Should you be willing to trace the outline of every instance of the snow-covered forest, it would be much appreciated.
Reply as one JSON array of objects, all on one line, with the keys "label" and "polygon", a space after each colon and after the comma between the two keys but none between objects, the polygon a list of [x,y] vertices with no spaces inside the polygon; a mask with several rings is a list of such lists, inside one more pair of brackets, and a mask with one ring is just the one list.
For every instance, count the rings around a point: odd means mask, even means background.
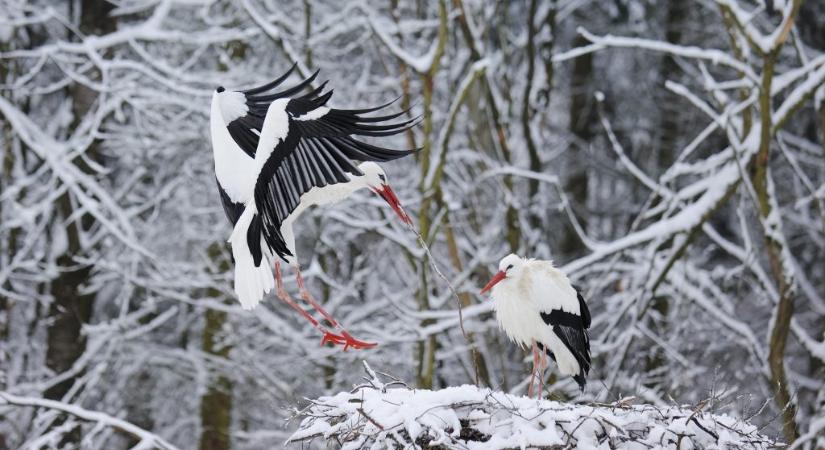
[{"label": "snow-covered forest", "polygon": [[[210,450],[280,448],[298,430],[307,399],[346,393],[361,381],[364,362],[417,388],[435,390],[469,384],[523,396],[530,378],[529,354],[508,341],[479,290],[509,252],[554,261],[580,288],[593,314],[591,333],[593,365],[585,392],[550,368],[545,394],[552,401],[607,405],[633,396],[640,412],[677,407],[749,421],[759,433],[801,449],[825,448],[825,2],[818,0],[138,0],[0,0],[0,449],[73,449],[169,448]],[[380,346],[356,351],[319,345],[320,335],[271,294],[253,311],[242,310],[233,293],[229,227],[218,198],[209,133],[209,101],[217,85],[240,89],[267,83],[296,63],[295,83],[320,68],[314,87],[328,79],[335,108],[366,108],[400,97],[394,108],[422,118],[410,132],[383,140],[396,148],[420,147],[418,154],[382,166],[432,255],[379,198],[364,190],[339,205],[307,212],[296,227],[301,263],[309,288],[352,333]],[[297,290],[290,273],[286,289]]]}]

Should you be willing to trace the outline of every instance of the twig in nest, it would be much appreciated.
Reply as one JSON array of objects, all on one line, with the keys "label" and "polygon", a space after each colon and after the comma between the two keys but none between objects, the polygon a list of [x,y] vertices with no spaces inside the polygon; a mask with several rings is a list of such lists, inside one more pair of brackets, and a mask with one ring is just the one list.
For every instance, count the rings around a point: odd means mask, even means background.
[{"label": "twig in nest", "polygon": [[358,413],[362,415],[364,417],[370,422],[377,427],[382,431],[386,430],[385,429],[385,428],[364,411],[363,408],[360,407],[356,409]]},{"label": "twig in nest", "polygon": [[691,416],[688,420],[694,422],[699,428],[711,436],[718,442],[719,438],[717,434],[704,427],[694,416]]}]

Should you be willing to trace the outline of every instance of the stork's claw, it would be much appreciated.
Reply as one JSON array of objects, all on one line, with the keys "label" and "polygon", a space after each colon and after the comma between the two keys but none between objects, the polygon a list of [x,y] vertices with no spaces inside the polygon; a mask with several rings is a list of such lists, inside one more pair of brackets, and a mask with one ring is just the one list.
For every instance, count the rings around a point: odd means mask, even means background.
[{"label": "stork's claw", "polygon": [[372,343],[359,340],[355,338],[345,331],[342,331],[345,341],[344,352],[350,347],[358,350],[363,349],[367,349],[375,347],[379,344],[375,343]]},{"label": "stork's claw", "polygon": [[344,344],[345,340],[343,336],[338,335],[328,331],[323,335],[320,345],[322,346],[327,343],[332,343],[336,345],[340,344]]},{"label": "stork's claw", "polygon": [[372,348],[378,345],[377,343],[372,343],[359,340],[355,338],[346,331],[342,331],[342,335],[338,335],[331,332],[325,332],[320,344],[323,345],[329,342],[335,345],[344,345],[343,352],[351,348],[358,350]]}]

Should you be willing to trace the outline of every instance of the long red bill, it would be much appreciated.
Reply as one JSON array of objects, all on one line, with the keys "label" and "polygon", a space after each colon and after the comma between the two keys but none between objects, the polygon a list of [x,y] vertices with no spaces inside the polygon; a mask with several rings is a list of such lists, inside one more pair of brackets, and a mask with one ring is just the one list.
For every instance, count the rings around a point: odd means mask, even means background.
[{"label": "long red bill", "polygon": [[412,220],[403,209],[398,198],[390,186],[384,183],[381,188],[375,189],[375,192],[383,198],[395,212],[402,221],[410,225],[414,224]]},{"label": "long red bill", "polygon": [[506,273],[503,271],[498,271],[492,278],[483,288],[480,293],[483,294],[493,288],[497,283],[501,281],[506,277]]}]

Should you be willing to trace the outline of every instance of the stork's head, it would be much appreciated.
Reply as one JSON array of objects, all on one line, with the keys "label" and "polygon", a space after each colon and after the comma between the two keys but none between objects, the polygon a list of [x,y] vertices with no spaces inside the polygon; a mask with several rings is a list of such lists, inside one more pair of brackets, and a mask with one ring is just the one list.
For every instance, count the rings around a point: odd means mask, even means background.
[{"label": "stork's head", "polygon": [[525,259],[522,258],[515,254],[509,254],[500,261],[499,266],[499,270],[481,291],[482,294],[492,289],[496,285],[501,282],[508,282],[513,280],[519,275],[525,264]]},{"label": "stork's head", "polygon": [[357,167],[364,173],[364,181],[371,190],[385,200],[395,212],[401,220],[408,224],[412,224],[412,220],[403,209],[398,198],[388,183],[386,174],[382,168],[374,162],[364,162]]}]

